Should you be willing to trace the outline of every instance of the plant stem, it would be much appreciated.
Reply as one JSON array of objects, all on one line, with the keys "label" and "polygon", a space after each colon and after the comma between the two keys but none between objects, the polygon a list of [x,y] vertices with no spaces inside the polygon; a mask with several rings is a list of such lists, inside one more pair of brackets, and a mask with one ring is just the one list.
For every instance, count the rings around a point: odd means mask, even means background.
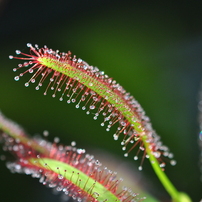
[{"label": "plant stem", "polygon": [[164,187],[171,197],[173,202],[184,202],[186,198],[186,200],[187,202],[191,202],[191,199],[185,194],[177,191],[177,190],[166,175],[164,171],[163,173],[161,166],[160,168],[159,163],[158,161],[152,153],[149,147],[149,143],[147,142],[145,138],[143,138],[145,147],[147,151],[148,156],[149,154],[149,159],[152,166],[157,176],[161,182]]}]

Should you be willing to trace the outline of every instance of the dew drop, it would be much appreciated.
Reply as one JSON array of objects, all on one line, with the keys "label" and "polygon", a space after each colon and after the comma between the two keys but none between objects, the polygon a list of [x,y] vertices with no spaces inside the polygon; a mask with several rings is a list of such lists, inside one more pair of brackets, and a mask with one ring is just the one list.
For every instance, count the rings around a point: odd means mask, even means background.
[{"label": "dew drop", "polygon": [[168,156],[168,158],[173,158],[174,154],[173,156],[173,153],[169,153]]},{"label": "dew drop", "polygon": [[72,141],[71,144],[71,146],[74,146],[72,147],[76,146],[76,142],[74,141]]},{"label": "dew drop", "polygon": [[91,113],[88,111],[86,111],[86,114],[89,115]]},{"label": "dew drop", "polygon": [[170,163],[173,167],[174,166],[178,163],[174,160],[171,160]]},{"label": "dew drop", "polygon": [[114,140],[118,140],[118,135],[116,134],[113,135],[114,139]]},{"label": "dew drop", "polygon": [[79,104],[78,104],[74,107],[79,108]]},{"label": "dew drop", "polygon": [[134,160],[138,160],[138,157],[136,156],[134,156]]},{"label": "dew drop", "polygon": [[55,143],[59,143],[60,139],[57,137],[55,137],[54,140]]},{"label": "dew drop", "polygon": [[125,126],[126,124],[123,120],[121,123],[122,126]]},{"label": "dew drop", "polygon": [[167,157],[169,153],[169,151],[168,153],[167,151],[162,154],[166,157]]},{"label": "dew drop", "polygon": [[95,107],[96,106],[92,105],[90,107],[91,110],[95,109]]},{"label": "dew drop", "polygon": [[83,60],[79,58],[78,61],[78,63],[81,63],[82,61]]},{"label": "dew drop", "polygon": [[50,133],[46,130],[43,131],[43,136],[47,137],[49,134]]},{"label": "dew drop", "polygon": [[15,169],[18,170],[22,169],[21,168],[21,165],[17,165],[19,164],[15,165]]},{"label": "dew drop", "polygon": [[57,96],[54,94],[52,94],[52,97],[55,98]]},{"label": "dew drop", "polygon": [[94,116],[93,119],[96,120],[97,120],[97,116]]},{"label": "dew drop", "polygon": [[39,90],[39,86],[36,86],[35,89],[38,90]]},{"label": "dew drop", "polygon": [[61,101],[63,101],[63,98],[61,97],[58,99]]},{"label": "dew drop", "polygon": [[140,171],[142,171],[142,166],[139,166],[138,169]]},{"label": "dew drop", "polygon": [[104,123],[101,123],[101,126],[104,126]]},{"label": "dew drop", "polygon": [[29,69],[29,71],[28,69],[29,73],[33,73],[33,69]]},{"label": "dew drop", "polygon": [[13,71],[16,72],[18,70],[15,68],[13,68]]},{"label": "dew drop", "polygon": [[22,66],[27,67],[29,66],[29,63],[28,62],[24,62],[24,65]]},{"label": "dew drop", "polygon": [[58,179],[63,179],[64,178],[63,175],[59,174],[58,177]]},{"label": "dew drop", "polygon": [[[56,190],[58,191],[62,191],[62,187],[57,187]],[[58,178],[59,178],[59,177],[58,176]]]},{"label": "dew drop", "polygon": [[16,54],[20,54],[22,52],[20,50],[16,50]]},{"label": "dew drop", "polygon": [[17,145],[14,145],[13,147],[13,151],[15,151],[15,152],[19,150],[17,149],[19,149]]},{"label": "dew drop", "polygon": [[154,152],[154,156],[157,158],[160,158],[161,154],[160,152]]},{"label": "dew drop", "polygon": [[124,157],[128,157],[128,153],[126,153],[125,152]]},{"label": "dew drop", "polygon": [[83,105],[82,110],[85,110],[87,108],[84,106]]},{"label": "dew drop", "polygon": [[13,59],[13,56],[11,55],[9,55],[9,59]]},{"label": "dew drop", "polygon": [[124,145],[126,143],[123,141],[122,140],[121,145]]},{"label": "dew drop", "polygon": [[19,76],[15,76],[14,79],[16,81],[20,80],[19,79]]},{"label": "dew drop", "polygon": [[27,43],[27,47],[32,47],[32,44],[31,43]]}]

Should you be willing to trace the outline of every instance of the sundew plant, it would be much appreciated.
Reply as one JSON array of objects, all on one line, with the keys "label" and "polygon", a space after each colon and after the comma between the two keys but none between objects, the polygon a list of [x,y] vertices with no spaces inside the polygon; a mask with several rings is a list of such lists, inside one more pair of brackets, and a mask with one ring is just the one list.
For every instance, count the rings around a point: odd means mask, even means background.
[{"label": "sundew plant", "polygon": [[[69,52],[66,53],[51,49],[46,46],[39,48],[38,45],[32,45],[28,42],[29,53],[24,53],[16,49],[16,56],[10,55],[9,59],[18,59],[22,61],[13,71],[21,71],[13,78],[17,81],[26,74],[30,74],[31,78],[25,83],[26,87],[35,83],[35,89],[45,88],[43,95],[51,93],[52,97],[57,97],[61,101],[74,104],[76,108],[83,110],[87,115],[91,115],[94,120],[101,119],[101,126],[106,128],[109,133],[111,128],[115,128],[116,132],[111,134],[115,141],[120,141],[124,156],[139,161],[139,172],[143,169],[145,160],[149,161],[154,171],[171,198],[171,202],[190,202],[191,200],[187,194],[178,191],[166,175],[166,165],[168,161],[173,167],[176,163],[171,151],[161,140],[159,136],[153,128],[150,120],[141,106],[130,93],[129,93],[115,80],[96,67],[92,66]],[[111,202],[116,201],[128,202],[141,201],[150,201],[149,198],[140,195],[130,188],[125,187],[123,179],[118,179],[116,173],[101,165],[101,163],[92,156],[86,153],[84,149],[76,148],[74,141],[68,147],[58,143],[57,138],[51,143],[41,138],[37,137],[32,138],[18,125],[0,113],[0,135],[4,150],[13,154],[16,158],[16,162],[8,162],[7,167],[13,172],[28,174],[39,179],[40,182],[61,192],[65,195],[72,198],[77,201]],[[45,131],[44,136],[48,135]]]}]

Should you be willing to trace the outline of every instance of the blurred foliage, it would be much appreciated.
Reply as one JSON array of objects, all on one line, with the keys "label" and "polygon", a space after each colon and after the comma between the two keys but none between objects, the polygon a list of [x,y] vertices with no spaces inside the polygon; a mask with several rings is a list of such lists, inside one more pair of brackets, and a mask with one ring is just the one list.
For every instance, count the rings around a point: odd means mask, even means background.
[{"label": "blurred foliage", "polygon": [[[199,151],[197,141],[199,129],[197,121],[198,111],[197,112],[198,93],[202,72],[202,28],[201,23],[202,17],[201,13],[202,1],[154,1],[119,1],[96,0],[24,1],[1,1],[0,9],[0,110],[7,116],[25,127],[30,134],[41,133],[45,130],[49,130],[51,140],[56,136],[60,137],[62,143],[68,144],[74,139],[78,147],[82,147],[90,151],[96,148],[100,148],[117,155],[124,161],[120,143],[115,142],[112,137],[113,131],[107,132],[100,125],[101,121],[94,121],[91,115],[87,116],[82,110],[76,109],[74,105],[58,101],[59,96],[53,99],[50,94],[43,96],[43,88],[38,91],[34,90],[35,84],[26,89],[23,84],[28,80],[29,75],[24,76],[18,83],[12,78],[20,72],[12,72],[12,68],[16,67],[18,61],[8,59],[8,55],[13,54],[16,49],[27,52],[26,43],[36,43],[40,46],[46,45],[53,49],[58,49],[65,52],[69,50],[92,65],[97,66],[111,77],[115,78],[119,83],[139,101],[152,121],[153,126],[161,137],[164,144],[173,152],[178,163],[175,167],[167,166],[166,172],[179,191],[187,192],[195,202],[202,198],[199,168]],[[4,165],[4,162],[0,162],[0,196],[6,201],[50,201],[54,201],[58,199],[53,196],[35,180],[29,177],[16,174],[10,174]],[[167,201],[169,197],[157,179],[149,163],[145,160],[142,173],[145,177],[152,193],[162,201]],[[132,154],[128,159],[133,164],[135,172],[140,162],[133,162]]]}]

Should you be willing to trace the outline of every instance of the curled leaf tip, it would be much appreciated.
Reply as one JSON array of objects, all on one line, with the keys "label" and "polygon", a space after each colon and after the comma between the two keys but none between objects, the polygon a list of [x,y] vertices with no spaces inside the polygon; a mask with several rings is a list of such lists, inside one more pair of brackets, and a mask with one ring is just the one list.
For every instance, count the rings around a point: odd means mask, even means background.
[{"label": "curled leaf tip", "polygon": [[[163,145],[159,137],[153,129],[149,119],[140,105],[121,85],[96,67],[91,66],[81,59],[78,58],[69,51],[66,53],[51,49],[46,46],[41,48],[37,45],[33,46],[28,42],[27,46],[30,50],[29,54],[24,53],[17,49],[16,52],[17,56],[9,56],[10,59],[18,59],[26,61],[18,65],[18,67],[12,70],[16,71],[19,69],[25,69],[25,71],[14,77],[17,82],[24,74],[31,73],[32,75],[30,79],[25,83],[26,88],[33,83],[37,83],[35,88],[38,90],[44,85],[44,81],[48,79],[48,83],[43,94],[45,95],[50,91],[52,91],[52,97],[56,97],[56,95],[60,94],[59,101],[66,100],[67,103],[75,103],[76,108],[80,108],[86,112],[86,114],[94,114],[94,120],[97,120],[101,114],[104,118],[100,126],[105,126],[107,131],[116,126],[116,131],[113,136],[114,140],[118,140],[121,134],[125,135],[121,141],[122,149],[126,158],[136,147],[137,149],[136,153],[133,160],[137,160],[141,151],[143,156],[140,168],[142,168],[143,160],[151,155],[153,155],[159,162],[161,168],[164,169],[165,166],[164,157],[172,159],[173,155],[166,146]],[[170,164],[174,165],[176,161],[172,160]]]}]

